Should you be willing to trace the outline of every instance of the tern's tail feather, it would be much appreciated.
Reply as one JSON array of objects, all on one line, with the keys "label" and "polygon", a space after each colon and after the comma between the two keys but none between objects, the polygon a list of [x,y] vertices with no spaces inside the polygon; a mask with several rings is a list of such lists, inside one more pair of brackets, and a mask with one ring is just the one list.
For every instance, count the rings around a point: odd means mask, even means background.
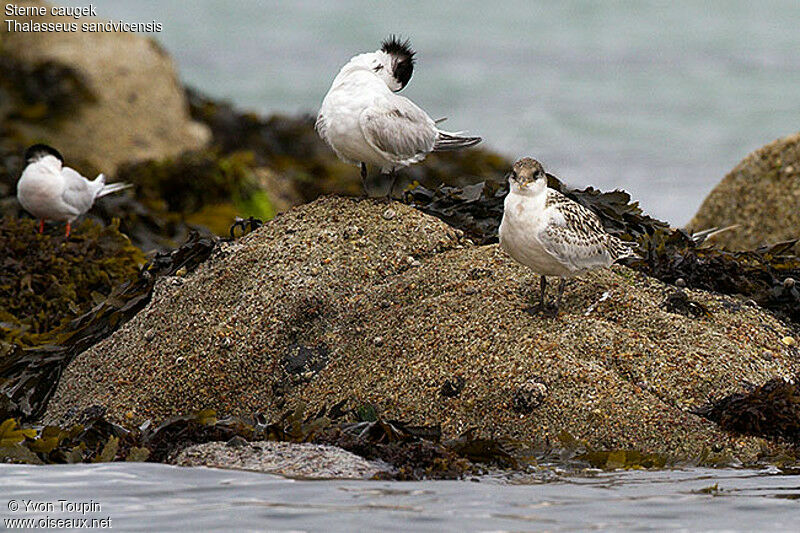
[{"label": "tern's tail feather", "polygon": [[473,146],[481,142],[483,138],[479,137],[470,137],[462,136],[458,133],[452,133],[440,131],[434,146],[434,151],[450,151]]},{"label": "tern's tail feather", "polygon": [[[124,190],[133,187],[133,184],[126,183],[122,182],[118,182],[105,185],[103,185],[96,197],[98,198]],[[100,174],[95,181],[101,180],[99,181],[104,184],[104,175]]]}]

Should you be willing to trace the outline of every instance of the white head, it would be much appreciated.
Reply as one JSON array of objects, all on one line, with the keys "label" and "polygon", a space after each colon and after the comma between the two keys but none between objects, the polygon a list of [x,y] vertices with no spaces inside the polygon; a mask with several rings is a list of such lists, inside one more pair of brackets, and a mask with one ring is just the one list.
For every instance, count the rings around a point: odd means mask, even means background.
[{"label": "white head", "polygon": [[353,57],[345,68],[352,67],[368,69],[381,79],[391,91],[397,92],[403,89],[408,83],[413,73],[414,59],[415,52],[411,48],[409,40],[401,41],[393,35],[382,42],[381,49],[374,52],[361,54]]},{"label": "white head", "polygon": [[541,164],[533,158],[526,157],[518,160],[513,166],[512,170],[508,175],[510,192],[528,196],[535,196],[542,193],[547,187],[547,176]]}]

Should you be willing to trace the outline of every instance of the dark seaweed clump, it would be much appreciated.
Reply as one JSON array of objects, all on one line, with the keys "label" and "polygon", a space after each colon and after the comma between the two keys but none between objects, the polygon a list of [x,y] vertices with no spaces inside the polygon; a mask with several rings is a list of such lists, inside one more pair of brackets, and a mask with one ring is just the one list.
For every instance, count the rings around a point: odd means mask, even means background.
[{"label": "dark seaweed clump", "polygon": [[724,430],[740,434],[773,438],[782,440],[800,447],[800,389],[796,377],[792,379],[776,378],[745,392],[732,394],[709,403],[693,412],[718,424]]},{"label": "dark seaweed clump", "polygon": [[14,417],[29,420],[40,417],[57,385],[63,370],[75,356],[109,335],[132,317],[149,302],[157,279],[164,276],[171,276],[191,271],[208,258],[216,245],[217,239],[194,233],[184,245],[170,253],[158,253],[134,278],[114,287],[112,293],[105,299],[99,298],[96,306],[64,325],[47,339],[47,343],[28,348],[13,344],[6,348],[8,352],[0,361],[0,418]]},{"label": "dark seaweed clump", "polygon": [[[679,466],[729,466],[734,462],[727,454],[706,450],[696,457],[682,458],[623,449],[613,450],[597,450],[566,432],[560,434],[556,443],[535,449],[521,442],[477,436],[469,429],[457,439],[442,441],[439,426],[417,426],[381,417],[372,406],[360,406],[347,411],[339,404],[311,415],[305,415],[305,407],[301,405],[270,422],[262,415],[218,418],[214,410],[208,409],[186,416],[176,416],[156,426],[148,422],[138,427],[125,427],[106,421],[104,408],[94,407],[71,415],[59,425],[41,426],[20,425],[14,418],[0,423],[0,462],[39,464],[124,461],[170,462],[186,447],[211,441],[262,440],[335,445],[368,459],[379,459],[393,466],[393,472],[386,478],[402,480],[435,479],[457,479],[498,469],[522,471],[537,465],[559,467],[577,471],[588,468],[613,469],[661,468]],[[371,413],[370,420],[363,420],[363,413]]]},{"label": "dark seaweed clump", "polygon": [[116,223],[102,227],[91,221],[84,221],[68,239],[63,236],[64,226],[50,228],[43,234],[38,234],[34,220],[5,217],[0,220],[0,248],[3,252],[0,262],[0,361],[13,344],[26,347],[45,342],[74,318],[90,311],[110,295],[114,287],[136,278],[140,267],[144,262],[144,255],[119,231]]},{"label": "dark seaweed clump", "polygon": [[249,152],[234,152],[224,155],[217,150],[204,150],[193,152],[187,152],[177,157],[156,161],[148,161],[123,165],[118,171],[117,180],[137,184],[137,200],[155,212],[166,210],[170,214],[179,214],[184,221],[208,227],[216,234],[225,235],[235,215],[252,216],[269,220],[275,213],[268,196],[262,189],[256,177],[253,154]]},{"label": "dark seaweed clump", "polygon": [[[15,419],[6,419],[0,426],[0,462],[47,464],[86,462],[135,461],[168,462],[187,446],[214,441],[228,441],[237,437],[250,441],[263,440],[335,444],[368,458],[380,458],[396,467],[395,479],[420,479],[425,478],[456,479],[477,471],[471,462],[453,447],[425,438],[436,430],[415,428],[399,422],[380,419],[368,422],[334,424],[324,410],[306,418],[301,406],[268,424],[259,413],[250,418],[217,418],[214,410],[204,410],[192,415],[174,417],[155,427],[148,422],[137,428],[127,428],[108,422],[103,409],[96,407],[77,414],[64,430],[58,426],[37,427],[20,425]],[[486,453],[484,459],[489,460],[492,453]]]},{"label": "dark seaweed clump", "polygon": [[[505,196],[509,193],[507,181],[487,181],[461,187],[442,185],[435,189],[418,186],[405,193],[405,202],[462,230],[477,244],[486,244],[497,242],[497,233],[503,213]],[[602,192],[591,187],[581,190],[571,189],[554,176],[548,173],[548,186],[597,213],[600,217],[606,230],[626,240],[640,240],[656,233],[670,230],[668,224],[646,215],[636,202],[632,202],[629,194],[624,191]]]}]

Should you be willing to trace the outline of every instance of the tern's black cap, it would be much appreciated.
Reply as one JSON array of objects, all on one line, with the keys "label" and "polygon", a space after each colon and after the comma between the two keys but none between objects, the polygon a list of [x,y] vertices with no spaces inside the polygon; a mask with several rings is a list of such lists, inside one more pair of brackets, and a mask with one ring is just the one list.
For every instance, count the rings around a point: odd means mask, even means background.
[{"label": "tern's black cap", "polygon": [[63,156],[54,148],[45,144],[35,144],[26,149],[24,156],[26,162],[39,159],[47,155],[53,155],[63,163],[64,161]]},{"label": "tern's black cap", "polygon": [[397,35],[391,35],[382,42],[381,50],[393,56],[394,59],[392,73],[394,78],[401,84],[401,88],[406,86],[410,79],[413,73],[415,51],[411,47],[410,40],[401,40]]}]

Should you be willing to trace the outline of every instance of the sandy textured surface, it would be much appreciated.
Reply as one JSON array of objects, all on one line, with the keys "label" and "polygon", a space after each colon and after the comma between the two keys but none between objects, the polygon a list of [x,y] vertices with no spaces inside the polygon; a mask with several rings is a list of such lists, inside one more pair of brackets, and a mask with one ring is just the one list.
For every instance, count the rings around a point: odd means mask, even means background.
[{"label": "sandy textured surface", "polygon": [[261,410],[270,418],[303,401],[311,411],[347,398],[350,408],[371,401],[385,416],[422,424],[441,423],[446,438],[475,426],[485,433],[547,443],[564,429],[596,446],[694,454],[712,445],[751,459],[763,441],[730,437],[688,411],[709,399],[797,371],[798,350],[781,341],[791,333],[771,315],[735,299],[691,290],[688,296],[709,308],[712,316],[698,319],[667,312],[661,304],[673,288],[620,266],[576,278],[568,285],[559,317],[533,316],[523,311],[538,294],[538,277],[494,246],[474,247],[442,222],[403,205],[327,197],[285,213],[258,231],[224,247],[208,262],[186,278],[162,279],[150,305],[113,335],[77,358],[66,370],[48,411],[55,420],[73,406],[107,405],[111,419],[135,422],[213,407],[223,414],[248,414]]}]

